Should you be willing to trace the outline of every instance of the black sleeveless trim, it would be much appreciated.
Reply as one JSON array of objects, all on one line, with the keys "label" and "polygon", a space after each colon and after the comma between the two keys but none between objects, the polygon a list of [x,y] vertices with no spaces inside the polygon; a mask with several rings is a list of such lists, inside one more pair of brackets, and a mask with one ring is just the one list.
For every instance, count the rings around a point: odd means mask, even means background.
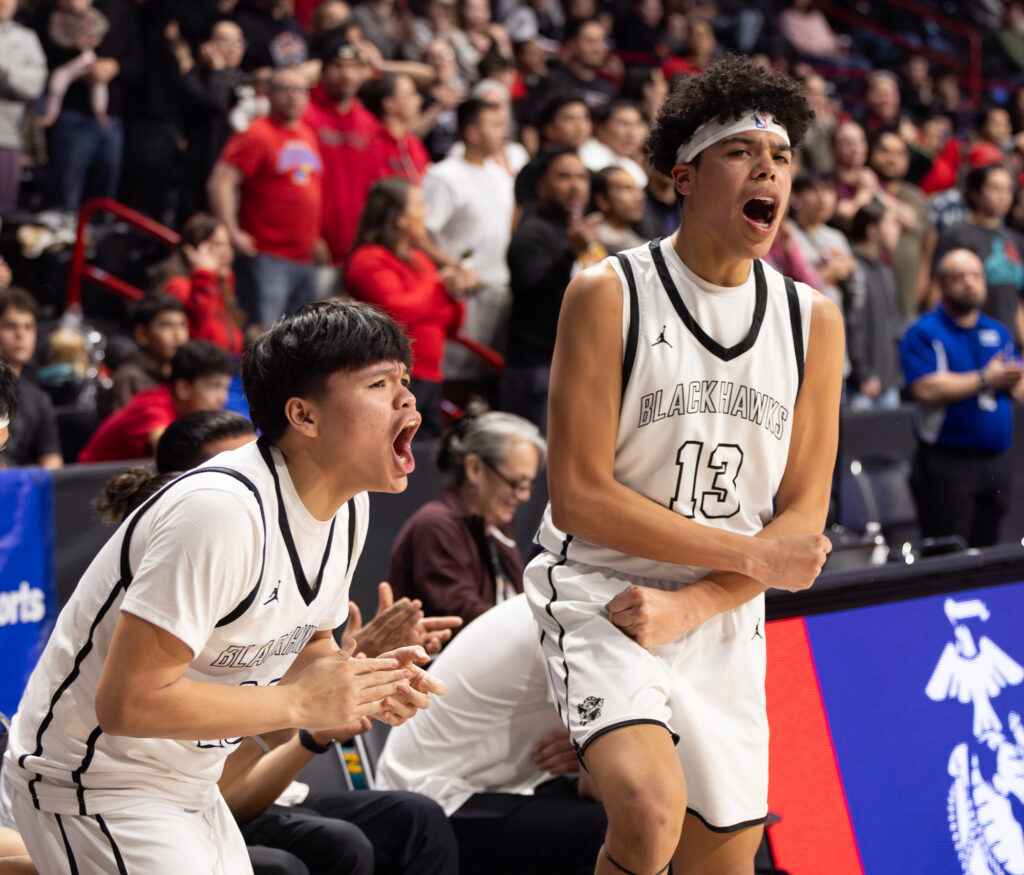
[{"label": "black sleeveless trim", "polygon": [[662,284],[678,316],[690,332],[704,348],[723,361],[730,361],[748,351],[756,342],[767,308],[767,285],[761,260],[753,259],[753,267],[755,278],[755,305],[751,326],[746,336],[736,345],[726,348],[707,335],[685,305],[671,276],[660,247],[661,237],[650,242],[649,246],[656,269]]},{"label": "black sleeveless trim", "polygon": [[805,352],[804,348],[802,324],[799,299],[794,280],[787,276],[784,277],[787,296],[798,377],[797,397],[803,382],[805,366]]},{"label": "black sleeveless trim", "polygon": [[621,396],[624,397],[635,362],[639,336],[639,304],[637,287],[633,270],[628,257],[621,252],[616,255],[627,282],[629,307],[626,342],[623,353],[621,385]]}]

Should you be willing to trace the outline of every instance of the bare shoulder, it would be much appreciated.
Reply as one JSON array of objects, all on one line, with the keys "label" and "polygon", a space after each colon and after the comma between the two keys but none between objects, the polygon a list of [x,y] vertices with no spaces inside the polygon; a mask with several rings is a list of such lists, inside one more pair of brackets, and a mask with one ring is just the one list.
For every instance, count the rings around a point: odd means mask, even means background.
[{"label": "bare shoulder", "polygon": [[828,297],[819,291],[812,289],[811,308],[811,331],[819,330],[827,332],[842,330],[843,326],[843,315],[838,305]]},{"label": "bare shoulder", "polygon": [[571,280],[566,290],[564,304],[578,306],[585,301],[587,308],[606,304],[610,305],[621,301],[621,286],[619,278],[610,262],[606,261],[582,271]]}]

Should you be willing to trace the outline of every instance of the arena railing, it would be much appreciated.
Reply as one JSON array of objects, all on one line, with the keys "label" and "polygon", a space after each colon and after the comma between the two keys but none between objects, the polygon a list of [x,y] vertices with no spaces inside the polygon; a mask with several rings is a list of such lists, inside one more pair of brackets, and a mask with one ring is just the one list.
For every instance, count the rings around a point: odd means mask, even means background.
[{"label": "arena railing", "polygon": [[87,263],[87,231],[95,214],[105,212],[115,216],[126,224],[144,234],[172,248],[178,244],[180,237],[176,231],[109,197],[98,197],[87,200],[79,210],[77,232],[69,271],[65,310],[80,309],[82,296],[82,282],[86,279],[113,294],[132,301],[141,299],[146,294],[143,290],[92,264]]},{"label": "arena railing", "polygon": [[980,108],[982,93],[982,40],[977,30],[964,22],[943,14],[913,0],[885,0],[886,4],[933,23],[966,41],[968,48],[968,58],[966,62],[961,57],[937,50],[926,42],[909,38],[879,23],[877,19],[866,16],[847,6],[825,0],[817,0],[816,6],[828,16],[884,39],[912,54],[921,55],[936,64],[956,72],[967,87],[973,108]]},{"label": "arena railing", "polygon": [[[129,300],[138,300],[145,296],[145,291],[94,265],[87,263],[87,232],[93,217],[100,212],[110,213],[134,229],[172,248],[178,245],[181,237],[174,230],[109,197],[98,197],[87,200],[80,209],[76,237],[69,274],[65,310],[80,309],[81,305],[83,280],[89,280],[108,292]],[[452,339],[482,360],[492,369],[500,372],[504,367],[505,359],[499,352],[459,331]]]}]

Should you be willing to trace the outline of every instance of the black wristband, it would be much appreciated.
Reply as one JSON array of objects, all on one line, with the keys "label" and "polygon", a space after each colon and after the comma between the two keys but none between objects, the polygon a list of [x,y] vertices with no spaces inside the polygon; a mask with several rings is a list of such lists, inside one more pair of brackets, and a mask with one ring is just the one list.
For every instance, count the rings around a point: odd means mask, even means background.
[{"label": "black wristband", "polygon": [[983,370],[979,369],[977,373],[979,378],[979,391],[985,391],[989,386],[989,382],[986,375]]},{"label": "black wristband", "polygon": [[326,745],[322,745],[317,742],[309,731],[305,729],[299,729],[299,740],[301,745],[309,751],[315,754],[322,754],[330,751],[330,744]]}]

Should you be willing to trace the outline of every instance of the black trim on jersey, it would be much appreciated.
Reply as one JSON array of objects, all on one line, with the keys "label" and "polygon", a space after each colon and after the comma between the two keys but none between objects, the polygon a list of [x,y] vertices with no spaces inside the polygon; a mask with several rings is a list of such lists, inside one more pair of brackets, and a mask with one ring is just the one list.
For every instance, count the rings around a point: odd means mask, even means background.
[{"label": "black trim on jersey", "polygon": [[[78,677],[82,664],[92,650],[94,632],[122,590],[127,587],[127,582],[121,577],[115,585],[91,625],[85,642],[76,655],[72,669],[55,691],[51,699],[49,709],[37,729],[35,750],[31,754],[26,753],[19,757],[18,763],[21,768],[25,768],[25,761],[30,756],[41,756],[43,747],[42,739],[45,732],[53,718],[56,705],[60,698]],[[38,773],[27,784],[35,808],[40,811],[40,805],[34,786],[43,777]]]},{"label": "black trim on jersey", "polygon": [[628,257],[621,252],[616,255],[627,282],[629,307],[626,344],[623,351],[621,386],[621,396],[624,397],[635,362],[639,336],[639,308],[638,293],[634,273]]},{"label": "black trim on jersey", "polygon": [[[572,534],[566,536],[562,546],[560,560],[548,567],[548,583],[551,588],[551,597],[545,607],[545,611],[557,626],[559,630],[557,641],[558,648],[562,655],[562,663],[564,676],[565,696],[565,704],[566,712],[562,715],[561,703],[557,703],[560,714],[564,722],[568,723],[570,711],[569,706],[569,667],[567,662],[563,645],[565,630],[561,623],[556,619],[552,610],[552,606],[558,597],[553,578],[553,572],[555,568],[564,565],[567,560],[567,549],[573,538]],[[574,743],[578,755],[580,755],[579,747]]]},{"label": "black trim on jersey", "polygon": [[788,303],[798,377],[797,397],[804,379],[805,359],[802,324],[799,299],[795,284],[791,277],[784,277]]},{"label": "black trim on jersey", "polygon": [[577,746],[581,761],[585,752],[594,741],[611,731],[634,725],[654,725],[662,727],[669,733],[674,745],[678,744],[680,736],[672,731],[664,722],[649,718],[637,718],[622,721],[603,727],[588,737],[582,744]]},{"label": "black trim on jersey", "polygon": [[97,726],[88,737],[86,747],[86,753],[78,769],[72,772],[71,777],[77,787],[76,793],[79,804],[79,814],[83,815],[87,814],[84,792],[85,788],[81,781],[81,774],[87,770],[95,753],[95,746],[102,731],[101,727]]},{"label": "black trim on jersey", "polygon": [[315,582],[310,586],[301,564],[288,521],[279,479],[270,449],[270,444],[264,437],[260,437],[257,443],[261,455],[272,474],[277,498],[279,529],[290,559],[297,589],[307,607],[315,600],[320,591],[324,572],[330,555],[334,537],[336,518],[332,519],[326,546]]},{"label": "black trim on jersey", "polygon": [[355,503],[354,498],[347,501],[348,509],[348,555],[346,565],[345,576],[347,579],[352,568],[356,534],[356,516]]},{"label": "black trim on jersey", "polygon": [[688,815],[693,815],[703,823],[706,828],[716,833],[722,834],[733,833],[750,827],[767,824],[772,817],[770,813],[766,813],[764,817],[754,819],[723,827],[713,825],[702,815],[693,808],[687,807],[686,811]]},{"label": "black trim on jersey", "polygon": [[[217,466],[192,469],[164,486],[141,506],[125,527],[120,554],[120,575],[90,626],[86,639],[77,653],[71,670],[54,692],[47,712],[39,725],[36,735],[36,746],[33,752],[24,754],[18,760],[19,767],[24,768],[28,756],[41,756],[43,749],[43,735],[52,721],[57,703],[78,677],[83,663],[92,650],[94,633],[118,597],[132,583],[133,575],[130,565],[130,540],[139,520],[160,497],[184,478],[207,472],[227,474],[245,485],[255,497],[259,508],[264,530],[264,540],[260,572],[254,588],[234,611],[215,625],[219,627],[241,615],[255,599],[260,587],[264,570],[266,550],[266,521],[261,497],[252,481],[236,470]],[[97,740],[102,733],[99,726],[89,736],[86,753],[81,764],[71,775],[78,787],[77,793],[81,814],[86,813],[81,775],[91,762]],[[40,803],[34,787],[43,777],[38,772],[27,784],[35,808],[40,811]]]},{"label": "black trim on jersey", "polygon": [[97,814],[95,818],[100,827],[110,844],[117,867],[118,875],[127,875],[127,870],[118,847],[101,815]]},{"label": "black trim on jersey", "polygon": [[70,869],[70,875],[78,875],[79,870],[67,836],[60,815],[55,813],[54,816],[60,832],[68,860]]},{"label": "black trim on jersey", "polygon": [[753,269],[755,277],[755,306],[750,328],[746,336],[734,346],[726,348],[707,335],[685,305],[672,278],[660,247],[661,238],[650,241],[649,247],[656,269],[662,284],[679,318],[702,346],[714,355],[724,361],[730,361],[749,350],[756,341],[767,309],[767,285],[762,264],[758,259],[753,259]]}]

